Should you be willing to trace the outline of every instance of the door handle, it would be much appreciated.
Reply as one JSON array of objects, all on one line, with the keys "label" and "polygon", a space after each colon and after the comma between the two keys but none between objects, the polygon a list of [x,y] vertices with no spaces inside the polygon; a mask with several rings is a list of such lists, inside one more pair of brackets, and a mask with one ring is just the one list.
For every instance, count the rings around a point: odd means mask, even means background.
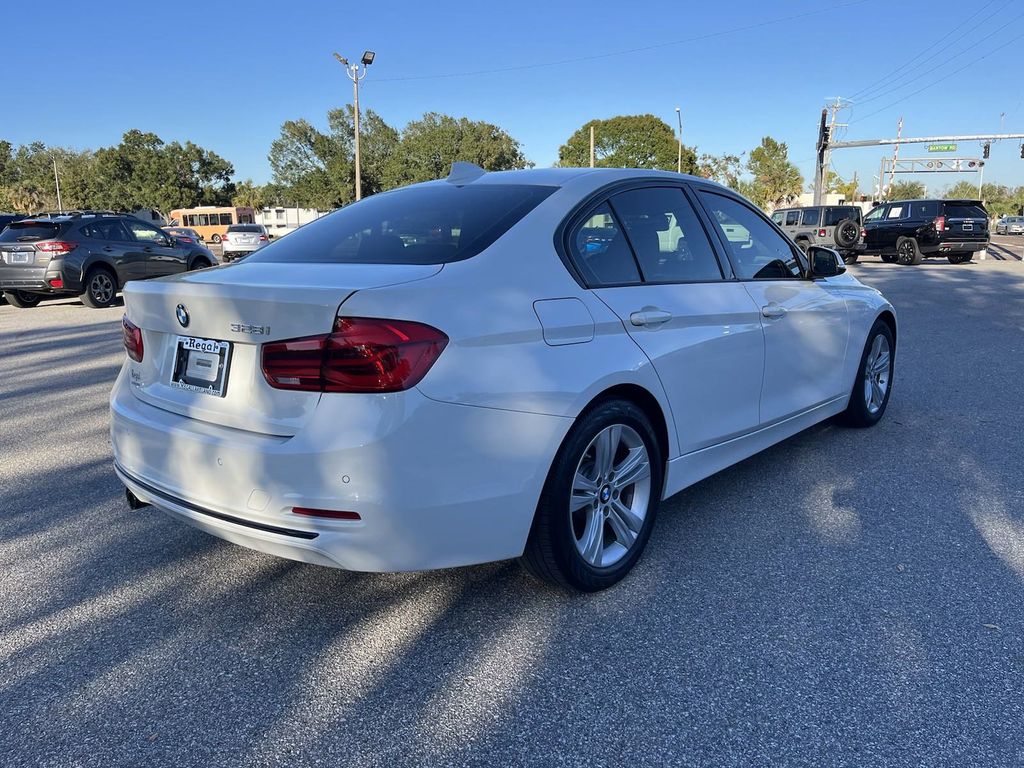
[{"label": "door handle", "polygon": [[114,248],[110,246],[105,246],[102,250],[106,252],[113,252]]},{"label": "door handle", "polygon": [[761,307],[761,313],[764,318],[771,319],[776,319],[784,317],[787,313],[788,310],[783,306],[775,303]]},{"label": "door handle", "polygon": [[651,307],[643,309],[630,314],[630,321],[633,326],[655,326],[660,325],[671,320],[673,316],[670,312]]},{"label": "door handle", "polygon": [[143,250],[145,251],[143,252],[149,253],[153,252],[153,250],[151,246],[146,246]]}]

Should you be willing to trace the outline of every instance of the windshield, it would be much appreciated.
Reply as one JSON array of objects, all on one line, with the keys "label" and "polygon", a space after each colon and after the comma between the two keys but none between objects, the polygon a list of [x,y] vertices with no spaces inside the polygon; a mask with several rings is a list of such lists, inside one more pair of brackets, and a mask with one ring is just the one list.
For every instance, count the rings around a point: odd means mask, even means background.
[{"label": "windshield", "polygon": [[375,195],[303,226],[289,236],[260,250],[250,261],[271,262],[364,263],[378,264],[441,264],[467,259],[483,251],[557,188],[540,186],[489,184],[455,186],[447,182],[409,187]]},{"label": "windshield", "polygon": [[33,242],[51,238],[56,236],[60,228],[58,224],[50,222],[34,221],[24,221],[10,223],[0,234],[0,242]]}]

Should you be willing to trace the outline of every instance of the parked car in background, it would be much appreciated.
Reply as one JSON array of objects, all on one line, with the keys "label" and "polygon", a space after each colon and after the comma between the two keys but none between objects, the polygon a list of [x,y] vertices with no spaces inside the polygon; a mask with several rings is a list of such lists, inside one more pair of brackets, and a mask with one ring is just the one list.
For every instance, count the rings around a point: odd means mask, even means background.
[{"label": "parked car in background", "polygon": [[895,201],[884,203],[871,210],[864,218],[864,245],[866,253],[877,254],[886,262],[897,262],[904,265],[918,265],[925,257],[946,256],[950,263],[959,264],[970,262],[975,253],[988,247],[989,239],[989,217],[980,200],[956,200],[924,199],[919,200]]},{"label": "parked car in background", "polygon": [[855,263],[863,249],[863,245],[861,241],[862,213],[858,206],[821,206],[819,207],[791,208],[778,209],[773,212],[772,218],[793,240],[804,252],[811,245],[820,245],[836,249],[842,256],[845,263]]},{"label": "parked car in background", "polygon": [[258,224],[235,224],[228,227],[226,234],[221,238],[222,253],[224,261],[229,261],[246,256],[268,245],[270,237],[265,226]]},{"label": "parked car in background", "polygon": [[1000,219],[997,223],[995,229],[995,234],[1010,235],[1019,235],[1024,234],[1024,217],[1018,216],[1008,216]]},{"label": "parked car in background", "polygon": [[50,296],[79,296],[86,305],[94,308],[111,307],[118,292],[130,281],[173,274],[208,267],[218,263],[212,253],[201,244],[184,241],[128,214],[78,212],[17,220],[0,232],[0,289],[9,303],[18,308],[34,307],[44,298]]},{"label": "parked car in background", "polygon": [[166,226],[161,228],[181,241],[203,244],[204,242],[202,235],[193,229],[186,227]]},{"label": "parked car in background", "polygon": [[[460,162],[448,178],[371,196],[302,227],[232,267],[129,285],[125,293],[124,338],[127,358],[111,394],[111,436],[116,470],[133,509],[148,504],[213,535],[284,558],[359,571],[428,570],[518,557],[537,576],[576,590],[606,589],[630,571],[646,546],[661,500],[822,420],[839,415],[850,425],[868,427],[882,419],[892,388],[897,334],[894,310],[879,292],[856,281],[833,249],[811,245],[805,255],[753,204],[718,183],[672,173],[626,169],[542,169],[490,173]],[[778,490],[777,478],[764,478],[765,493]]]}]

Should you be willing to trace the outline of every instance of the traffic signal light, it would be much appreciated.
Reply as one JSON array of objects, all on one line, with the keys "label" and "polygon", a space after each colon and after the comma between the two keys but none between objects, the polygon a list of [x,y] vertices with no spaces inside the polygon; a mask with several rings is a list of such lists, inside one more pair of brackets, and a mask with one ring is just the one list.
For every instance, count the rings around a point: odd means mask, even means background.
[{"label": "traffic signal light", "polygon": [[1024,144],[1022,144],[1020,148],[1020,156],[1023,160],[1024,158]]},{"label": "traffic signal light", "polygon": [[986,142],[983,146],[983,158],[988,159],[990,156],[990,143]]},{"label": "traffic signal light", "polygon": [[826,146],[830,142],[831,134],[831,126],[824,126],[822,133],[823,137],[823,142]]}]

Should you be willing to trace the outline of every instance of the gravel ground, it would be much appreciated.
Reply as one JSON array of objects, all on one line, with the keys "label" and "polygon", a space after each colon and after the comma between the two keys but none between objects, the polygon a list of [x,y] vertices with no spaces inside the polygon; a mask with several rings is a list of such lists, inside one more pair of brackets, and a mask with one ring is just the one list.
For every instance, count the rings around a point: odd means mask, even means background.
[{"label": "gravel ground", "polygon": [[1023,762],[1024,482],[1020,473],[1024,428],[1024,265],[994,260],[959,267],[937,262],[910,269],[871,261],[853,269],[889,295],[901,317],[896,390],[881,425],[861,432],[823,424],[673,497],[664,507],[646,555],[632,576],[609,593],[576,597],[534,582],[512,563],[420,574],[365,575],[291,563],[227,544],[149,510],[129,512],[111,467],[106,397],[122,357],[118,308],[96,311],[69,300],[26,311],[0,308],[0,765],[70,766],[726,765],[1018,765]]}]

